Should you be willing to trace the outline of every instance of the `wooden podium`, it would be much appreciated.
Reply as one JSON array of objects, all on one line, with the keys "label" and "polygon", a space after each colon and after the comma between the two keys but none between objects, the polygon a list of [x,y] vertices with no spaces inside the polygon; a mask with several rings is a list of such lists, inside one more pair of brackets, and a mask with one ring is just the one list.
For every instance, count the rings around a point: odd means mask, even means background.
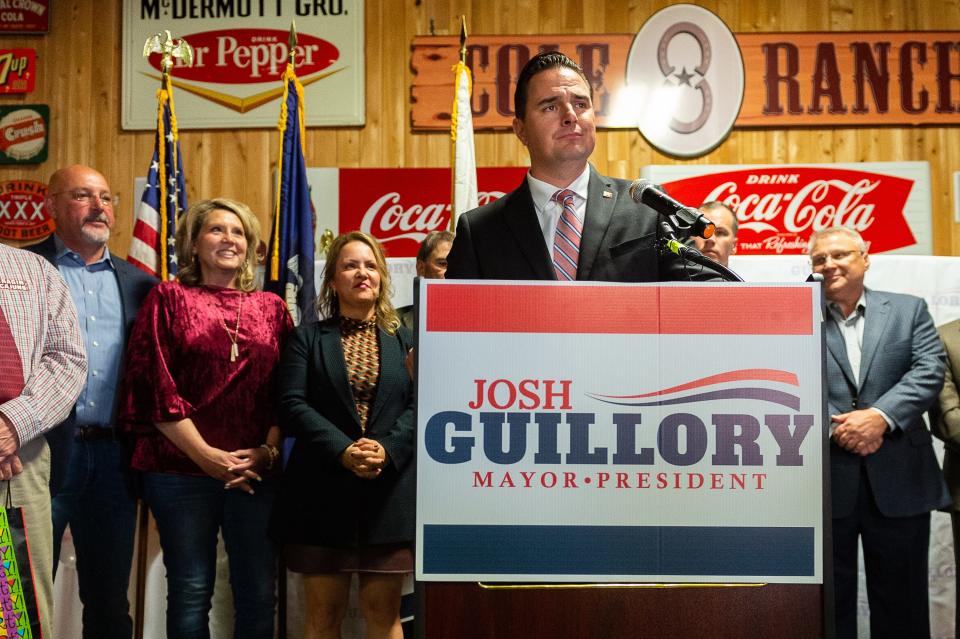
[{"label": "wooden podium", "polygon": [[420,583],[421,610],[416,619],[418,637],[425,639],[505,639],[539,637],[554,639],[580,639],[592,637],[666,638],[679,639],[775,637],[779,639],[807,639],[826,636],[822,586],[808,584],[722,585],[612,585],[608,584],[520,586],[516,588],[469,583]]},{"label": "wooden podium", "polygon": [[823,332],[818,284],[742,285],[459,282],[422,280],[419,288],[417,570],[419,601],[415,635],[423,639],[641,637],[768,637],[805,639],[833,636],[830,540],[828,449],[822,381]]}]

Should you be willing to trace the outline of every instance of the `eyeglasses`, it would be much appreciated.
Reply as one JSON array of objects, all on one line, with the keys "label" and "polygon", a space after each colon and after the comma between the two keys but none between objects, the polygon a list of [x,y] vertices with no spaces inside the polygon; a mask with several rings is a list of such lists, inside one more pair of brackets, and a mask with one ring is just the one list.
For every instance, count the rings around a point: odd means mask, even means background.
[{"label": "eyeglasses", "polygon": [[818,254],[811,257],[811,262],[813,267],[821,267],[825,265],[828,258],[835,262],[841,262],[847,260],[853,255],[858,253],[862,255],[863,251],[853,250],[848,250],[844,251],[837,251],[827,254]]},{"label": "eyeglasses", "polygon": [[71,200],[88,205],[92,204],[96,200],[102,207],[109,208],[113,208],[115,201],[115,196],[108,192],[103,192],[98,195],[88,190],[82,189],[77,190],[58,192],[50,195],[54,195],[67,194]]}]

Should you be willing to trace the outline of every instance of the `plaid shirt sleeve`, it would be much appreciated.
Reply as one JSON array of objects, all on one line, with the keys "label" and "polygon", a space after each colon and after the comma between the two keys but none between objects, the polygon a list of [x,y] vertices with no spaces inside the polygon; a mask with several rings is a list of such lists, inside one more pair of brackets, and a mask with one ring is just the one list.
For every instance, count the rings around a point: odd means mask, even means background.
[{"label": "plaid shirt sleeve", "polygon": [[24,363],[24,388],[20,395],[0,405],[0,411],[14,426],[21,446],[54,427],[68,416],[86,380],[87,363],[85,349],[74,306],[68,287],[54,267],[42,258],[24,251],[7,249],[1,256],[4,274],[16,276],[29,283],[29,293],[19,298],[23,304],[10,304],[5,310]]}]

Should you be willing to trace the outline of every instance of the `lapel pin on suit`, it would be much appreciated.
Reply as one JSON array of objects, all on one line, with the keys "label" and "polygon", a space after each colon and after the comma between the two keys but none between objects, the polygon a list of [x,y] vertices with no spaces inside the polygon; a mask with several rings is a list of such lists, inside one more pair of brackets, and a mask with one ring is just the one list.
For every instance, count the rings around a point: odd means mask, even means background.
[{"label": "lapel pin on suit", "polygon": [[602,194],[602,197],[608,199],[613,197],[612,191],[604,190]]}]

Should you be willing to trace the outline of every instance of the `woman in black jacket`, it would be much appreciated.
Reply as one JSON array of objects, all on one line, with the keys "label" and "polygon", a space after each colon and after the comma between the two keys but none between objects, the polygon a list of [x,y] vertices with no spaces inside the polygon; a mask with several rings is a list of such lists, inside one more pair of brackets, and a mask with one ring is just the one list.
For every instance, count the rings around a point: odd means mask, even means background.
[{"label": "woman in black jacket", "polygon": [[411,339],[390,303],[390,280],[383,253],[377,241],[360,231],[340,235],[330,247],[318,303],[327,320],[299,327],[290,340],[281,361],[278,376],[281,427],[296,440],[282,482],[272,521],[273,536],[281,543],[288,568],[304,575],[306,625],[305,639],[340,638],[340,627],[346,611],[351,574],[357,572],[360,579],[360,605],[369,637],[402,638],[399,610],[403,577],[412,571],[415,516],[413,387],[404,363]]}]

